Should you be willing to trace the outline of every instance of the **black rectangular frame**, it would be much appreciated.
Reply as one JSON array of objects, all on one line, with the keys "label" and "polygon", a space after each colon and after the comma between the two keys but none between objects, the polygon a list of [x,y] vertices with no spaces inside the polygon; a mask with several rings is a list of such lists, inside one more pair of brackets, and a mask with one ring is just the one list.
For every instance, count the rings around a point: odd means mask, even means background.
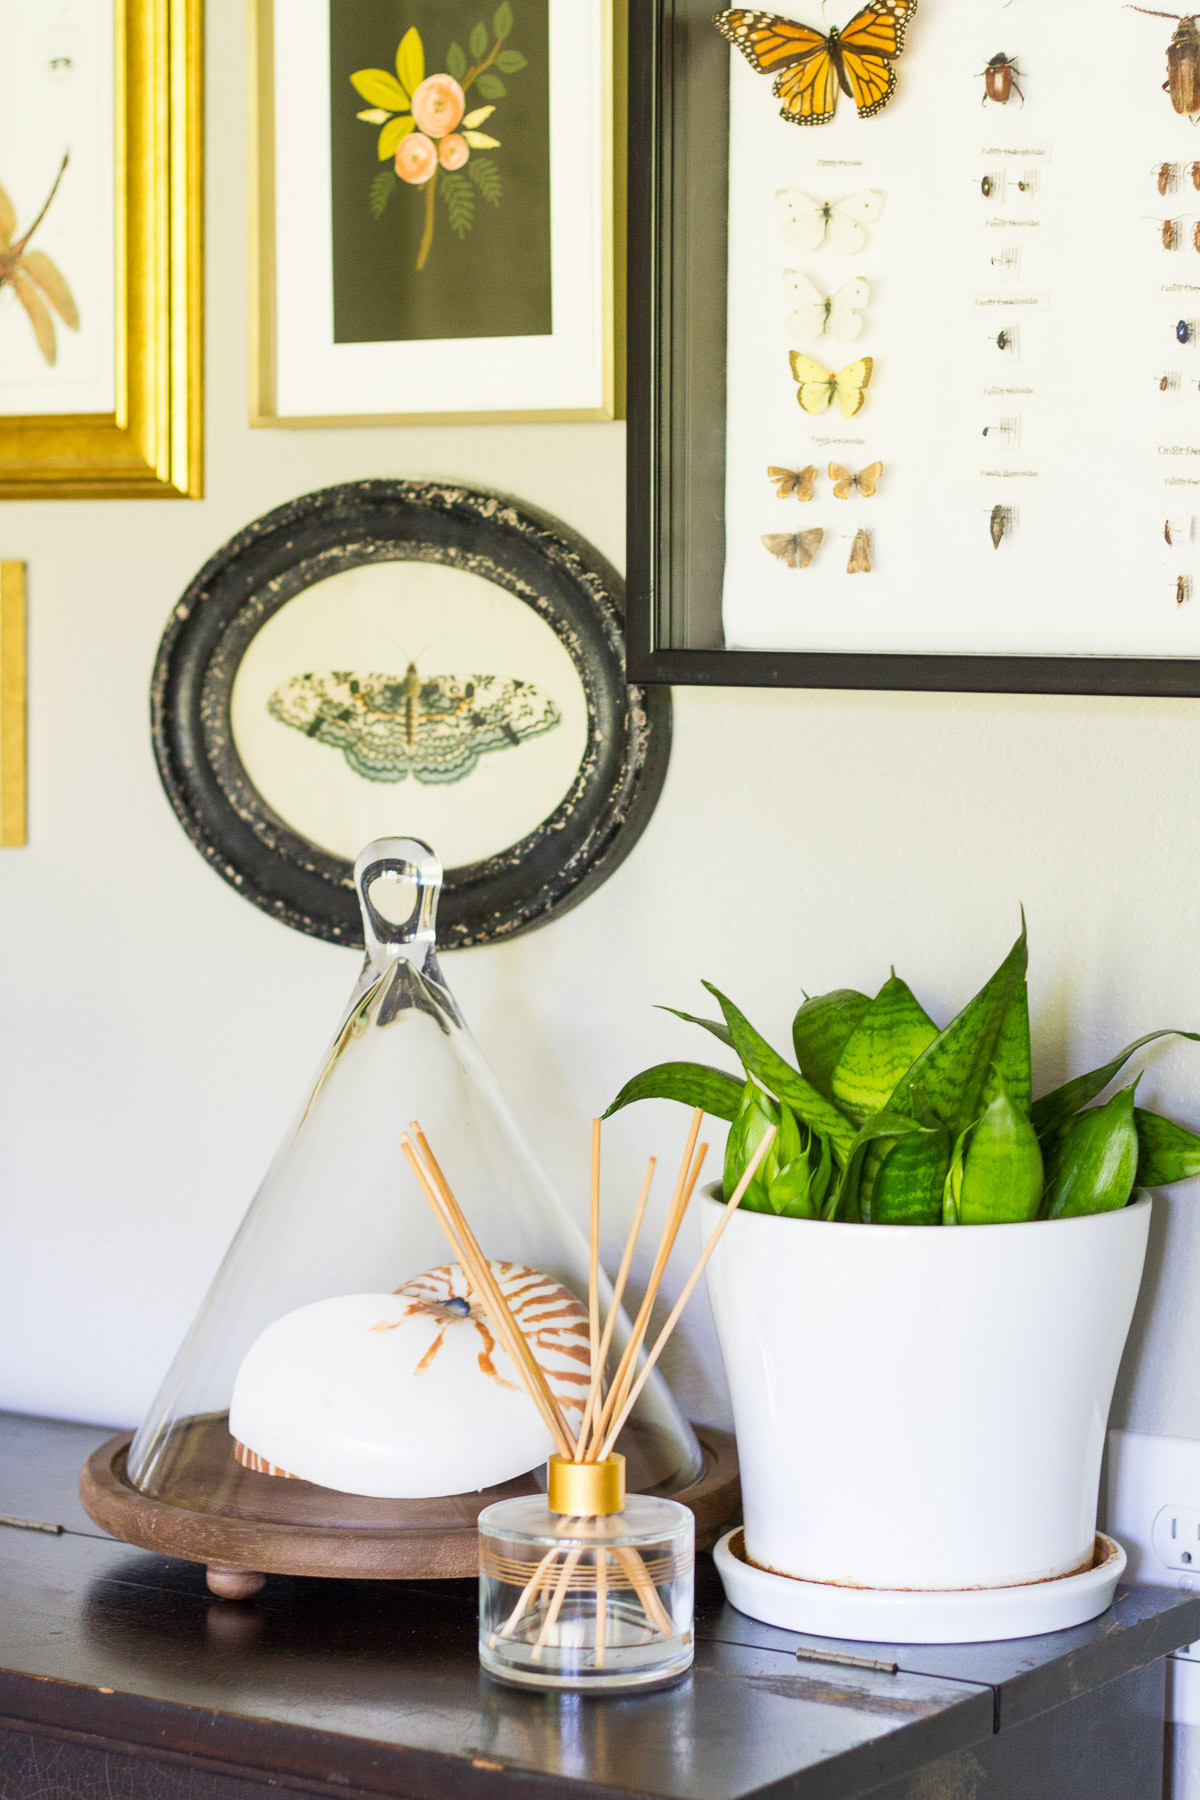
[{"label": "black rectangular frame", "polygon": [[631,681],[662,684],[1193,697],[1200,694],[1200,658],[740,651],[724,648],[721,617],[724,556],[729,47],[711,23],[717,0],[633,0],[630,10],[629,111],[627,658]]}]

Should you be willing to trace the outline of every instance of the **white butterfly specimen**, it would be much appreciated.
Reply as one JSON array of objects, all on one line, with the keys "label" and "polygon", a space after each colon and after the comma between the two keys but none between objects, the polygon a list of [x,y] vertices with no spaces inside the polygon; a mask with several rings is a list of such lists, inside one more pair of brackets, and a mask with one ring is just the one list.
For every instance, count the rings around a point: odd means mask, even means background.
[{"label": "white butterfly specimen", "polygon": [[784,270],[783,275],[785,298],[792,308],[784,322],[788,332],[799,341],[806,341],[827,333],[843,342],[850,342],[858,336],[863,326],[862,310],[869,301],[869,283],[863,276],[855,277],[832,294],[823,294],[805,275],[793,270]]},{"label": "white butterfly specimen", "polygon": [[865,227],[878,221],[884,207],[885,195],[882,190],[863,190],[834,200],[818,200],[799,190],[785,189],[776,192],[777,209],[783,235],[789,244],[803,252],[815,251],[828,238],[834,250],[843,255],[857,254],[864,249],[868,241]]},{"label": "white butterfly specimen", "polygon": [[469,776],[486,753],[510,748],[557,727],[562,716],[556,701],[528,682],[494,675],[421,674],[410,662],[405,675],[338,671],[297,675],[278,687],[267,702],[272,717],[344,755],[352,772],[369,781],[392,783],[404,780],[410,772],[420,784],[452,784]]}]

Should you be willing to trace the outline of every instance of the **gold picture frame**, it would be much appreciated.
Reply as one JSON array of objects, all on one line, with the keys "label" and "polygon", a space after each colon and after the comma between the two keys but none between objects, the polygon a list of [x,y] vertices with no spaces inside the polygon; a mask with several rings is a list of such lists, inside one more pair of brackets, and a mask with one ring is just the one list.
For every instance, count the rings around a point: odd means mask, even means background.
[{"label": "gold picture frame", "polygon": [[280,414],[276,399],[275,154],[275,126],[273,49],[276,0],[247,0],[250,170],[249,225],[250,313],[249,424],[256,428],[313,428],[443,424],[572,422],[608,422],[625,418],[626,177],[628,26],[629,0],[603,0],[604,67],[601,128],[603,169],[603,392],[600,406],[556,409],[322,414],[311,416]]},{"label": "gold picture frame", "polygon": [[202,488],[202,0],[115,0],[116,334],[117,405],[112,413],[0,416],[0,498],[199,498]]},{"label": "gold picture frame", "polygon": [[0,846],[20,846],[26,844],[26,685],[25,662],[25,565],[15,561],[0,561]]}]

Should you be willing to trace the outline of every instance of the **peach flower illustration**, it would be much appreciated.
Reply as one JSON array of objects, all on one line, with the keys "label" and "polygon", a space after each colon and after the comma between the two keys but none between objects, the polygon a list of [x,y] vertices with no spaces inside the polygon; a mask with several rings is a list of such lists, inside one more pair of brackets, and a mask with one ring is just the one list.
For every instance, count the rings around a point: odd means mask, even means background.
[{"label": "peach flower illustration", "polygon": [[442,139],[438,153],[441,166],[450,171],[458,170],[466,164],[470,156],[470,147],[465,137],[457,133],[452,133]]},{"label": "peach flower illustration", "polygon": [[418,128],[432,138],[437,138],[453,132],[463,117],[466,107],[465,95],[458,82],[449,75],[443,73],[430,76],[423,81],[412,95],[411,112]]},{"label": "peach flower illustration", "polygon": [[438,151],[431,139],[420,132],[414,132],[403,139],[396,153],[394,166],[397,174],[402,180],[415,185],[424,184],[432,178],[438,168]]}]

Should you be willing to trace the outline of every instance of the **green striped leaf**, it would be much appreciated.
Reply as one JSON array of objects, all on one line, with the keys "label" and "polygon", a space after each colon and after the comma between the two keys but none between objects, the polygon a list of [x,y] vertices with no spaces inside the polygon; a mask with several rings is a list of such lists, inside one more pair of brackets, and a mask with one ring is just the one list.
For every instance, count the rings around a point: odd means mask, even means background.
[{"label": "green striped leaf", "polygon": [[886,1107],[901,1078],[938,1036],[937,1028],[904,982],[893,974],[870,1005],[846,1043],[832,1076],[832,1098],[841,1108],[861,1121]]},{"label": "green striped leaf", "polygon": [[638,1100],[663,1099],[677,1101],[693,1109],[700,1107],[707,1113],[730,1122],[736,1117],[742,1102],[743,1084],[736,1077],[714,1067],[688,1062],[672,1062],[655,1065],[628,1081],[602,1116],[606,1118]]},{"label": "green striped leaf", "polygon": [[1134,1116],[1138,1139],[1139,1152],[1135,1183],[1137,1188],[1161,1186],[1200,1175],[1200,1136],[1150,1111],[1136,1108]]},{"label": "green striped leaf", "polygon": [[792,1034],[797,1063],[802,1074],[827,1099],[832,1099],[831,1084],[834,1070],[846,1044],[872,1003],[867,995],[851,989],[838,989],[806,1000],[798,1010],[793,1021]]},{"label": "green striped leaf", "polygon": [[704,982],[704,986],[717,999],[731,1033],[735,1050],[748,1073],[752,1075],[779,1100],[786,1102],[811,1129],[828,1138],[838,1161],[844,1161],[855,1139],[854,1125],[776,1052],[749,1023],[739,1009],[711,983]]},{"label": "green striped leaf", "polygon": [[1039,1098],[1031,1107],[1031,1119],[1040,1138],[1046,1139],[1064,1128],[1075,1113],[1099,1096],[1137,1051],[1164,1037],[1176,1036],[1200,1043],[1200,1033],[1167,1028],[1147,1034],[1132,1043],[1105,1065],[1066,1083]]},{"label": "green striped leaf", "polygon": [[728,1027],[723,1022],[710,1020],[667,1006],[660,1006],[656,1010],[662,1010],[685,1022],[694,1024],[709,1032],[729,1048],[734,1048],[733,1039]]}]

